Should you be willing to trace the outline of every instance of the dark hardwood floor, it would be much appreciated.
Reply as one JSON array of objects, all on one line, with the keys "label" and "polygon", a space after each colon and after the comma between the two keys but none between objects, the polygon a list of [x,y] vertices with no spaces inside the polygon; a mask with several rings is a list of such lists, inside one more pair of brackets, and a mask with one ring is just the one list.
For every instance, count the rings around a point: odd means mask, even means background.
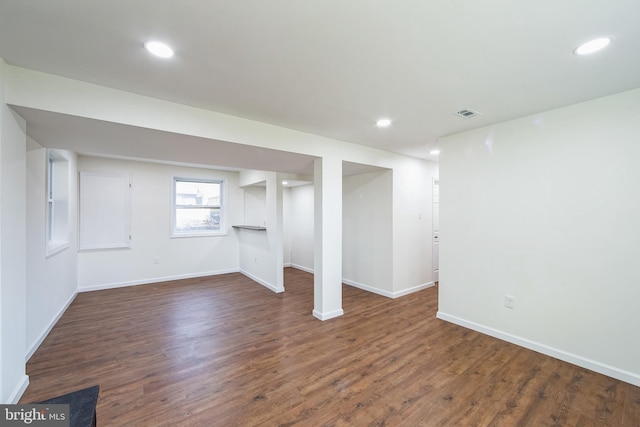
[{"label": "dark hardwood floor", "polygon": [[101,388],[97,410],[98,426],[509,426],[640,426],[640,388],[604,376],[437,319],[437,288],[431,288],[394,300],[344,285],[343,298],[344,316],[324,322],[313,318],[313,276],[297,270],[285,269],[285,294],[275,294],[238,273],[79,294],[27,365],[31,383],[20,402],[38,401],[98,383]]}]

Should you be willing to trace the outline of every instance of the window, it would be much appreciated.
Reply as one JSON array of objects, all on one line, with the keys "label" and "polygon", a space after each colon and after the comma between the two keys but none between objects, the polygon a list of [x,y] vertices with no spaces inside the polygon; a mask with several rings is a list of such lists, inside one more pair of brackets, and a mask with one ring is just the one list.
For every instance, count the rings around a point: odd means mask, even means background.
[{"label": "window", "polygon": [[46,193],[46,216],[47,220],[46,227],[46,255],[50,256],[63,250],[69,246],[69,162],[63,155],[53,150],[49,150],[47,156]]},{"label": "window", "polygon": [[181,178],[174,178],[173,236],[191,236],[224,234],[223,193],[223,181],[217,180],[208,180]]}]

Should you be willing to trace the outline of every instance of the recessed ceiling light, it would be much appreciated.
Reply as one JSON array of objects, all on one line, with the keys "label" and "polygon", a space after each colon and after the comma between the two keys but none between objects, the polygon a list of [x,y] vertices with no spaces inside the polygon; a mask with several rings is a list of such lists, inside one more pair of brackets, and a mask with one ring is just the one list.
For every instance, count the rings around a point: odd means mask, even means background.
[{"label": "recessed ceiling light", "polygon": [[377,126],[380,127],[386,127],[390,126],[392,120],[384,118],[383,119],[379,119],[376,123]]},{"label": "recessed ceiling light", "polygon": [[594,53],[603,49],[609,45],[613,37],[607,36],[605,37],[600,37],[589,41],[585,43],[574,49],[573,53],[576,55],[588,55]]},{"label": "recessed ceiling light", "polygon": [[440,150],[439,149],[435,149],[430,151],[430,155],[436,156],[440,154]]},{"label": "recessed ceiling light", "polygon": [[168,58],[173,57],[174,53],[171,47],[161,42],[153,41],[149,41],[144,44],[145,48],[151,53],[156,56],[163,58]]},{"label": "recessed ceiling light", "polygon": [[282,183],[284,186],[288,185],[288,181],[282,181]]}]

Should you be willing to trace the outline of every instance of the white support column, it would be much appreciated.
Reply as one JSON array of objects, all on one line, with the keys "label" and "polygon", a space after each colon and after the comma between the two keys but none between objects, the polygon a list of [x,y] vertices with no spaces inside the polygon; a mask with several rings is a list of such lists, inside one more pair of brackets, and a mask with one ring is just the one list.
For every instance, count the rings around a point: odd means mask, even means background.
[{"label": "white support column", "polygon": [[274,173],[267,181],[267,208],[268,222],[270,225],[268,232],[270,249],[274,254],[275,282],[276,292],[284,292],[283,251],[284,240],[283,239],[283,189],[280,174]]},{"label": "white support column", "polygon": [[315,232],[314,255],[314,306],[313,315],[320,320],[326,320],[343,315],[342,302],[342,160],[333,158],[321,158],[315,160],[314,169],[315,198],[314,203],[314,228]]}]

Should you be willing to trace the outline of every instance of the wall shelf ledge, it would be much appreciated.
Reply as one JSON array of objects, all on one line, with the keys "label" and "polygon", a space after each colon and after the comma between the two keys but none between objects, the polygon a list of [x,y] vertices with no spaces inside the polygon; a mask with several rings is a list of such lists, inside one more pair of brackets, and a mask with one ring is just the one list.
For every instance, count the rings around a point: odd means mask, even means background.
[{"label": "wall shelf ledge", "polygon": [[234,225],[231,227],[238,229],[243,229],[261,231],[265,231],[268,229],[267,228],[263,226],[247,225]]}]

